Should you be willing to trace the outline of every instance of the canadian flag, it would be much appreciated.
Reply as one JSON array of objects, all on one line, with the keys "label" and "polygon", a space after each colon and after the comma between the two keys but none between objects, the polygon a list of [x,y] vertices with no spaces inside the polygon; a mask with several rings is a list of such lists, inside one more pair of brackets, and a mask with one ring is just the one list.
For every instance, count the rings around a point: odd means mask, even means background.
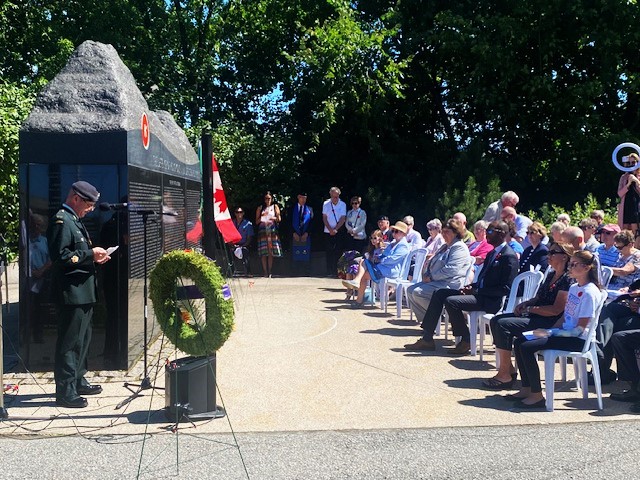
[{"label": "canadian flag", "polygon": [[213,196],[214,202],[214,219],[218,229],[222,235],[225,243],[237,243],[243,238],[232,221],[223,188],[217,163],[214,155],[212,155],[213,188],[214,190]]},{"label": "canadian flag", "polygon": [[[212,156],[213,188],[214,218],[216,225],[222,236],[225,243],[237,243],[243,238],[233,223],[228,207],[221,180],[217,163],[213,154]],[[187,234],[187,240],[192,243],[197,243],[203,235],[202,223],[199,219],[192,229]]]}]

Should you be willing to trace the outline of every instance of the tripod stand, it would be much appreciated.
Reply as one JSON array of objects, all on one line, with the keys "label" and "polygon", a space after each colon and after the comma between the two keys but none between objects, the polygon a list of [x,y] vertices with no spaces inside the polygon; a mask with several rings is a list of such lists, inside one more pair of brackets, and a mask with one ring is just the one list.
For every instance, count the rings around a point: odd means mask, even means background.
[{"label": "tripod stand", "polygon": [[[148,355],[148,277],[147,273],[148,257],[147,224],[150,216],[155,214],[175,216],[175,214],[168,212],[157,212],[150,210],[132,210],[129,212],[141,215],[143,224],[143,269],[144,273],[143,288],[143,330],[144,339],[143,350],[143,354],[144,376],[140,384],[136,384],[125,382],[124,387],[131,391],[131,395],[116,405],[115,409],[119,409],[141,395],[143,391],[151,389],[164,390],[164,388],[152,385],[148,372],[148,363],[147,359]],[[134,391],[131,387],[138,387]]]}]

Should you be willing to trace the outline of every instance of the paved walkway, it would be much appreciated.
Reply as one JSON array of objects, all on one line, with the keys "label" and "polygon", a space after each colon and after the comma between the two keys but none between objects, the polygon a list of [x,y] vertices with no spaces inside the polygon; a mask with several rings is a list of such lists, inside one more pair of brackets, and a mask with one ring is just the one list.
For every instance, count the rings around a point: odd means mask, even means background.
[{"label": "paved walkway", "polygon": [[[237,307],[235,331],[217,355],[218,403],[226,409],[228,417],[197,426],[199,431],[228,432],[230,428],[240,432],[322,430],[545,424],[636,418],[626,414],[627,405],[605,399],[605,411],[597,412],[595,395],[584,401],[571,383],[556,383],[555,411],[517,412],[497,393],[478,388],[482,379],[493,376],[493,355],[489,354],[482,363],[475,357],[451,358],[441,350],[422,354],[406,352],[401,345],[416,339],[420,332],[416,323],[408,320],[408,310],[401,320],[376,308],[353,310],[343,300],[343,290],[337,280],[311,278],[235,279],[233,286]],[[162,411],[165,405],[164,392],[148,390],[121,410],[113,408],[131,393],[123,387],[123,381],[135,382],[142,376],[140,363],[130,372],[92,372],[92,382],[104,384],[104,394],[89,398],[89,407],[81,410],[59,409],[54,405],[52,374],[9,374],[4,382],[19,384],[18,395],[6,397],[10,417],[47,418],[43,435],[75,433],[80,422],[86,429],[103,428],[112,433],[138,433],[144,431],[147,412],[151,412],[150,420],[157,426],[168,424]],[[152,347],[151,375],[155,385],[164,386],[164,363],[177,357],[171,345],[159,339]],[[19,433],[21,422],[0,423],[0,433]],[[452,343],[443,339],[435,342],[440,346]]]},{"label": "paved walkway", "polygon": [[[218,402],[227,412],[227,417],[180,424],[178,432],[235,444],[231,431],[243,438],[270,432],[298,434],[322,431],[334,442],[336,432],[351,432],[366,445],[368,432],[378,432],[390,442],[416,431],[418,437],[431,437],[423,430],[446,428],[448,432],[463,431],[468,427],[531,428],[552,425],[636,420],[637,416],[626,414],[628,406],[605,398],[605,411],[597,411],[595,393],[584,401],[571,383],[556,383],[555,411],[518,412],[497,393],[478,388],[482,380],[494,374],[492,353],[482,363],[475,357],[450,358],[440,348],[451,341],[437,340],[438,351],[423,354],[407,352],[401,346],[415,339],[421,333],[415,322],[409,322],[407,309],[402,320],[394,319],[395,311],[385,314],[377,308],[354,310],[343,300],[344,292],[338,280],[313,278],[233,279],[234,296],[237,305],[235,330],[217,356]],[[121,409],[114,408],[131,393],[122,386],[124,381],[134,382],[140,379],[143,369],[140,363],[130,372],[92,372],[92,382],[103,384],[104,394],[89,398],[89,408],[79,410],[55,407],[52,374],[9,374],[4,382],[20,385],[17,394],[4,395],[10,418],[0,423],[0,436],[7,438],[49,438],[64,436],[107,439],[131,438],[137,444],[149,434],[171,435],[171,423],[164,415],[165,399],[163,391],[147,390]],[[152,379],[156,386],[164,386],[164,363],[177,357],[171,346],[159,340],[153,344]],[[332,473],[318,478],[387,478],[375,475],[340,476],[339,465],[331,464]],[[418,474],[388,478],[433,478]],[[282,474],[254,478],[297,478]],[[620,389],[621,385],[611,385],[604,392]],[[87,478],[112,478],[106,476],[89,474]],[[463,478],[452,473],[440,478]],[[160,478],[147,471],[145,478]],[[263,473],[270,468],[257,468]]]}]

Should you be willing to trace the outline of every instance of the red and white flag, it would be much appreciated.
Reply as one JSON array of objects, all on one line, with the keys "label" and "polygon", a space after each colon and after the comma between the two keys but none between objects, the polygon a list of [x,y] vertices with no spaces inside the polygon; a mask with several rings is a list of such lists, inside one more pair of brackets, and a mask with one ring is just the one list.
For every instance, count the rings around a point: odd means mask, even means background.
[{"label": "red and white flag", "polygon": [[212,156],[213,187],[214,191],[213,195],[214,205],[214,218],[218,229],[222,235],[225,243],[237,243],[243,238],[232,221],[223,188],[217,163],[213,154]]},{"label": "red and white flag", "polygon": [[[222,236],[225,243],[237,243],[243,238],[233,223],[227,204],[221,181],[218,167],[214,155],[212,155],[213,192],[214,214],[214,218],[216,225]],[[198,219],[191,230],[187,232],[186,237],[188,242],[195,244],[199,242],[203,235],[203,228],[201,219]]]}]

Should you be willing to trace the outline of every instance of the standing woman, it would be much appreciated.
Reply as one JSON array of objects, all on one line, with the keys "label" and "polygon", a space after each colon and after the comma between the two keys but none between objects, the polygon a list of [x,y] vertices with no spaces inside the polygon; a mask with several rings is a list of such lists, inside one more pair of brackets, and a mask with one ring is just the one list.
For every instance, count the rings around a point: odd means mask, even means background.
[{"label": "standing woman", "polygon": [[[640,183],[640,168],[630,172],[625,172],[620,178],[617,193],[621,200],[618,206],[618,225],[623,229],[632,230],[635,234],[638,229],[640,220],[639,219]],[[638,165],[639,158],[637,154],[633,153],[628,156],[625,166]]]},{"label": "standing woman", "polygon": [[520,392],[506,397],[513,400],[518,400],[518,408],[545,408],[545,400],[542,393],[539,367],[536,355],[536,351],[552,349],[571,351],[580,351],[583,347],[589,333],[586,329],[590,319],[594,316],[601,299],[597,268],[594,255],[590,252],[582,250],[573,254],[569,263],[569,274],[576,282],[569,289],[568,297],[564,312],[551,329],[537,329],[533,331],[535,338],[527,341],[522,335],[515,340],[514,348],[522,382]]},{"label": "standing woman", "polygon": [[270,191],[266,191],[264,195],[262,205],[258,206],[256,212],[256,223],[258,226],[258,253],[261,259],[264,276],[272,276],[273,257],[282,257],[282,249],[278,234],[278,225],[281,220],[280,208],[273,201],[273,196]]},{"label": "standing woman", "polygon": [[356,250],[363,254],[367,246],[367,237],[365,229],[367,218],[366,212],[360,208],[361,204],[361,197],[357,196],[352,197],[350,202],[351,208],[346,215],[346,229],[349,236],[348,250]]}]

